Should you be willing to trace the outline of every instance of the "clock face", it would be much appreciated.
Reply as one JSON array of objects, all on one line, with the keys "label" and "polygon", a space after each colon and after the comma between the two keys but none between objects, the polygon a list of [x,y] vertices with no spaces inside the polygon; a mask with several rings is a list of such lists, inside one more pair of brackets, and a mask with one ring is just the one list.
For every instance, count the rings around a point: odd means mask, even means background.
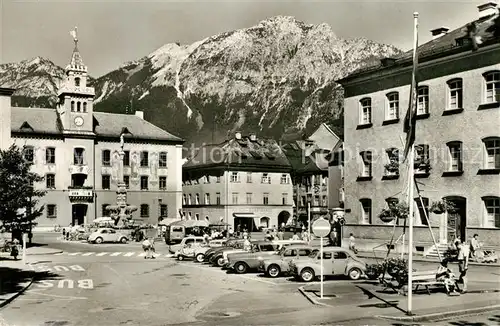
[{"label": "clock face", "polygon": [[84,123],[84,119],[81,117],[79,116],[75,118],[74,121],[77,126],[82,126]]}]

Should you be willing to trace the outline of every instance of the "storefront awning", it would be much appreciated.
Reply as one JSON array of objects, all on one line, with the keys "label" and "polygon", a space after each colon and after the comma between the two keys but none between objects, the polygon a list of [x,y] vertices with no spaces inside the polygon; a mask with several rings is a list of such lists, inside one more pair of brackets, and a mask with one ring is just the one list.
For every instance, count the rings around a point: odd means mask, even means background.
[{"label": "storefront awning", "polygon": [[233,213],[233,217],[238,218],[259,218],[253,213]]}]

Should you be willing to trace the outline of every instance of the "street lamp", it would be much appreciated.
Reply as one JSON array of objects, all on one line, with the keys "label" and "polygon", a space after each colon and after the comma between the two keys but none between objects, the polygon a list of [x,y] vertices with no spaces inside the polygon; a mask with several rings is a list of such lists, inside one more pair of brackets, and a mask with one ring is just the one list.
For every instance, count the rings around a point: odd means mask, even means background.
[{"label": "street lamp", "polygon": [[311,238],[311,210],[312,194],[308,193],[306,198],[307,202],[307,209],[308,227],[308,236],[309,242],[310,244]]}]

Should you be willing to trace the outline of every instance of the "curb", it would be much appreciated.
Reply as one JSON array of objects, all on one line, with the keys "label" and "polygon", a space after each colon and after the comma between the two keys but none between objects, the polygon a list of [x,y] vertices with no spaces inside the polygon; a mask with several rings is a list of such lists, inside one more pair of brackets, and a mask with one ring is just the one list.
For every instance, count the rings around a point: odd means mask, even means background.
[{"label": "curb", "polygon": [[391,320],[407,322],[423,322],[444,320],[459,317],[468,315],[481,314],[486,312],[493,311],[500,309],[500,304],[496,304],[498,305],[494,305],[476,308],[466,309],[461,310],[438,313],[416,316],[381,316],[376,316],[376,318]]},{"label": "curb", "polygon": [[63,250],[59,250],[55,249],[54,250],[48,253],[47,252],[43,253],[44,252],[40,253],[27,253],[27,256],[36,256],[47,255],[51,255],[58,254],[63,252]]},{"label": "curb", "polygon": [[[0,308],[4,307],[5,306],[14,300],[23,293],[33,284],[34,280],[34,276],[33,275],[26,286],[25,286],[20,290],[16,293],[11,296],[7,299],[1,302],[0,303]],[[27,264],[30,268],[32,272],[36,271],[30,263]]]},{"label": "curb", "polygon": [[[469,261],[469,265],[477,266],[496,267],[496,268],[500,267],[500,263],[483,263],[473,262]],[[413,257],[413,261],[439,263],[438,259],[430,259],[419,256],[420,257]],[[374,259],[378,259],[383,260],[383,257],[376,257],[372,255],[366,254],[358,254],[357,257],[363,258]]]},{"label": "curb", "polygon": [[299,292],[304,296],[313,304],[323,306],[328,306],[330,305],[320,302],[316,299],[307,293],[307,292],[304,288],[304,286],[302,286],[298,288]]}]

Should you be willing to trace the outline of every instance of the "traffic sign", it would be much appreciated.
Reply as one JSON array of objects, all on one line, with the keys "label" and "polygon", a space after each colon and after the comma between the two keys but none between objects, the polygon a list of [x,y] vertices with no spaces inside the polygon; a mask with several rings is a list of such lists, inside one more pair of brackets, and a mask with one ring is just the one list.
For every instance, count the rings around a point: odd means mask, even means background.
[{"label": "traffic sign", "polygon": [[323,218],[318,218],[312,225],[312,230],[315,236],[322,238],[328,236],[331,230],[331,226],[329,221]]}]

